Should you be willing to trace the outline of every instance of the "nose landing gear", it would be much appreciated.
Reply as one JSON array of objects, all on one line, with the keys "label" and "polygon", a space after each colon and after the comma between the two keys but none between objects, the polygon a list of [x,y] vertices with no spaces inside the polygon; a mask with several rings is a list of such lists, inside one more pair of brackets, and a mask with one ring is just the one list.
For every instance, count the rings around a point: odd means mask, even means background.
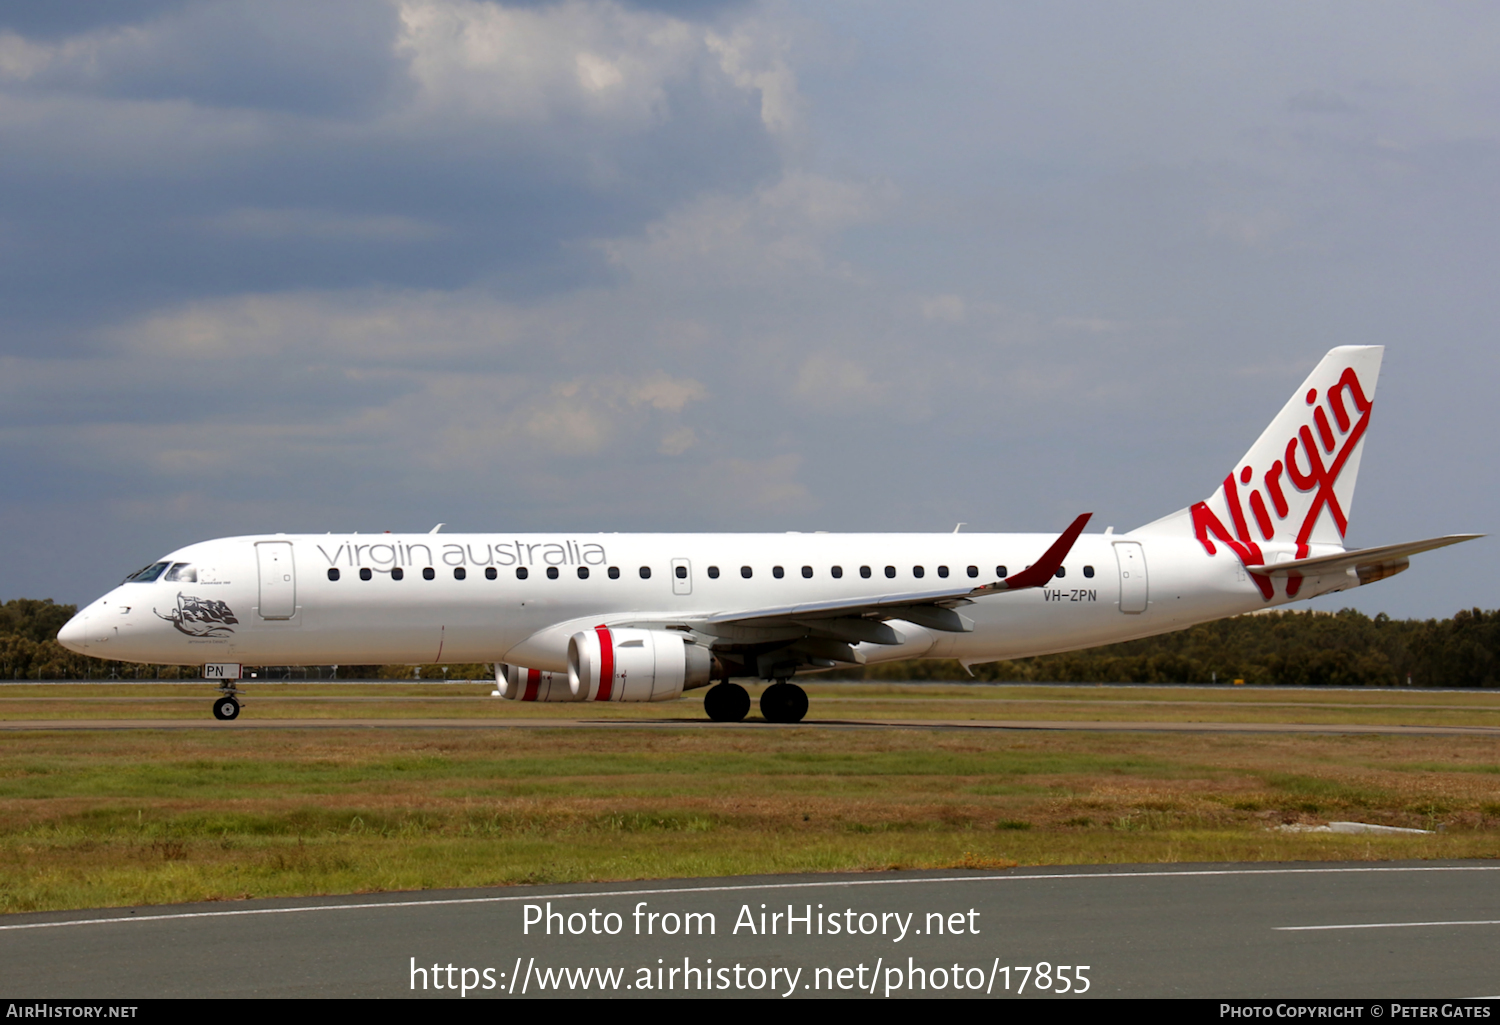
[{"label": "nose landing gear", "polygon": [[233,681],[227,681],[220,686],[221,694],[214,702],[213,713],[216,719],[222,721],[236,720],[241,708]]}]

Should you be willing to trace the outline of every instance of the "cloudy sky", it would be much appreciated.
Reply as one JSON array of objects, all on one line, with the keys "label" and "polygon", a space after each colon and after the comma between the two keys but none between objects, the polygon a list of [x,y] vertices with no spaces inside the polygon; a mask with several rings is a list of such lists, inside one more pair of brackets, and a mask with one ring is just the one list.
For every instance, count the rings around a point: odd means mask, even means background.
[{"label": "cloudy sky", "polygon": [[[1500,8],[1481,4],[929,2],[590,2],[124,0],[116,3],[0,4],[0,523],[7,548],[0,594],[86,601],[171,547],[233,533],[357,530],[791,530],[1057,530],[1081,510],[1123,531],[1207,496],[1327,348],[1344,343],[1388,346],[1348,541],[1359,546],[1500,526],[1495,454],[1500,313]],[[1321,603],[1424,618],[1495,604],[1500,539],[1420,557],[1407,575]]]}]

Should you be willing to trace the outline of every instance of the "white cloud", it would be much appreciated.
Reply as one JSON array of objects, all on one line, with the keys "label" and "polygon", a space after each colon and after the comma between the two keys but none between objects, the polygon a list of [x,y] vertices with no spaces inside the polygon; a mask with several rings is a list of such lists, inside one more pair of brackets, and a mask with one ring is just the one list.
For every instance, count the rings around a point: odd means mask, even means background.
[{"label": "white cloud", "polygon": [[481,121],[547,121],[578,112],[595,118],[600,129],[614,135],[664,118],[667,83],[691,76],[706,55],[706,40],[689,24],[663,15],[611,3],[574,0],[531,7],[511,8],[468,0],[411,0],[398,5],[403,31],[397,45],[421,90],[418,107]]},{"label": "white cloud", "polygon": [[45,45],[30,41],[12,32],[0,32],[0,80],[23,81],[33,77],[53,63],[58,57],[62,47]]},{"label": "white cloud", "polygon": [[698,477],[696,490],[715,504],[745,507],[757,513],[798,513],[813,510],[819,505],[807,486],[798,479],[803,460],[799,454],[787,453],[762,459],[723,458],[713,461],[703,468]]},{"label": "white cloud", "polygon": [[695,431],[690,427],[683,426],[676,429],[663,436],[657,450],[662,454],[669,456],[680,456],[698,443]]},{"label": "white cloud", "polygon": [[799,397],[815,405],[841,407],[882,402],[890,395],[890,385],[873,381],[868,367],[855,360],[828,353],[817,353],[804,360],[797,372],[794,390]]},{"label": "white cloud", "polygon": [[966,317],[966,304],[961,296],[949,294],[922,298],[921,303],[923,315],[930,320],[941,320],[953,323],[961,323]]},{"label": "white cloud", "polygon": [[779,136],[788,137],[798,132],[803,122],[803,102],[798,91],[796,76],[785,57],[786,41],[762,31],[753,31],[747,26],[741,26],[727,36],[711,32],[706,37],[709,48],[717,54],[724,70],[741,87],[755,90],[760,94],[761,118],[768,130]]},{"label": "white cloud", "polygon": [[1213,236],[1228,239],[1246,247],[1258,249],[1266,247],[1272,240],[1285,233],[1291,226],[1289,218],[1281,211],[1267,208],[1255,211],[1212,210],[1205,215],[1203,221],[1206,231]]},{"label": "white cloud", "polygon": [[614,264],[635,274],[662,272],[670,265],[674,279],[685,273],[695,278],[733,276],[741,287],[771,278],[814,273],[849,278],[850,267],[831,258],[829,243],[842,231],[877,219],[894,204],[894,192],[886,182],[865,183],[792,170],[748,195],[711,194],[686,202],[649,227],[643,236],[603,240],[597,244]]}]

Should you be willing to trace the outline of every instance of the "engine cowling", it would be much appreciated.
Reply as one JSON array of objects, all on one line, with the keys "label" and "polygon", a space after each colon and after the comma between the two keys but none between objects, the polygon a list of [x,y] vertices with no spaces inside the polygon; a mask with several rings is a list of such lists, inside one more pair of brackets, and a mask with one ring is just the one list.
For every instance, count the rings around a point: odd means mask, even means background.
[{"label": "engine cowling", "polygon": [[645,702],[678,698],[684,690],[709,683],[712,672],[712,658],[708,650],[673,632],[627,628],[613,629],[603,625],[574,634],[568,645],[568,683],[577,700]]},{"label": "engine cowling", "polygon": [[573,694],[567,673],[551,672],[500,663],[497,667],[497,688],[502,698],[521,701],[543,701],[560,702],[581,700]]}]

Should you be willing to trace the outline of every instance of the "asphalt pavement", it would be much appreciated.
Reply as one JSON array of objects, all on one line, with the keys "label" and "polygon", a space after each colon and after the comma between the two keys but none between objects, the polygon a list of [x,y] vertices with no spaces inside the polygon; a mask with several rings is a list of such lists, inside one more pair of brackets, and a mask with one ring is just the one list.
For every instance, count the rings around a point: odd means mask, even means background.
[{"label": "asphalt pavement", "polygon": [[558,996],[725,996],[773,999],[824,997],[879,999],[906,996],[1071,999],[1122,996],[1236,998],[1474,998],[1500,994],[1500,863],[1428,863],[1059,867],[990,872],[886,873],[662,881],[252,901],[0,917],[0,993],[12,998],[294,997],[547,998]]}]

